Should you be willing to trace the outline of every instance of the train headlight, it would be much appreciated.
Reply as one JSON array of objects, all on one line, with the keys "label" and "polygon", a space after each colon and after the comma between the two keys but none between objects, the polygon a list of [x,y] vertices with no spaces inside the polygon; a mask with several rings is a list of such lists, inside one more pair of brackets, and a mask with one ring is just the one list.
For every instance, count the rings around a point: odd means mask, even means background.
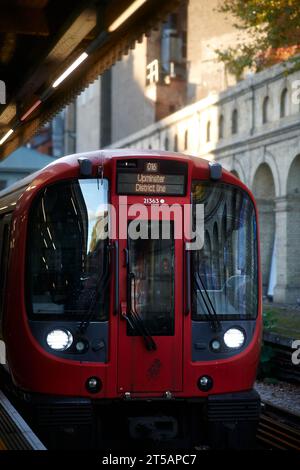
[{"label": "train headlight", "polygon": [[224,342],[227,347],[237,349],[241,347],[244,343],[245,339],[245,335],[244,334],[240,329],[236,328],[231,328],[225,332],[224,337]]},{"label": "train headlight", "polygon": [[72,345],[73,341],[73,337],[70,331],[62,329],[54,329],[48,333],[46,340],[47,343],[50,348],[56,351],[64,351],[70,347]]}]

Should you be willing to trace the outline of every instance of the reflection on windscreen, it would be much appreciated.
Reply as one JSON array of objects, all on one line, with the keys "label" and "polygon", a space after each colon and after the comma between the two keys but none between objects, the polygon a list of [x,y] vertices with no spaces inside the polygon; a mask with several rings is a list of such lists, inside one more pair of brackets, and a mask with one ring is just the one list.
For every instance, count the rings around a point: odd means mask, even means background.
[{"label": "reflection on windscreen", "polygon": [[[129,245],[130,272],[134,275],[135,281],[131,289],[131,302],[133,307],[142,318],[150,334],[168,336],[174,334],[174,231],[173,222],[160,222],[151,220],[151,222],[143,221],[140,223],[145,225],[148,232],[148,239],[139,238],[136,240],[128,239]],[[170,238],[163,238],[163,232],[163,224],[170,224]],[[156,239],[151,239],[151,225],[153,230],[160,236]],[[128,328],[129,334],[137,334],[132,331]],[[160,227],[153,227],[158,224]],[[145,229],[140,231],[145,233]]]},{"label": "reflection on windscreen", "polygon": [[193,184],[193,204],[195,210],[195,204],[204,204],[204,224],[205,235],[203,249],[196,251],[192,251],[192,274],[193,284],[192,307],[194,319],[204,319],[207,312],[200,290],[204,293],[201,281],[206,289],[218,315],[227,318],[255,318],[257,313],[257,254],[256,223],[255,214],[252,202],[245,192],[236,187],[223,184],[198,182]]},{"label": "reflection on windscreen", "polygon": [[30,280],[32,310],[34,314],[54,314],[66,317],[82,316],[88,313],[93,317],[101,320],[106,319],[108,310],[108,281],[109,277],[108,260],[108,237],[106,237],[108,212],[107,200],[108,184],[105,179],[102,185],[98,185],[96,180],[76,180],[52,185],[43,190],[40,194],[37,201],[30,214],[29,253],[28,276]]}]

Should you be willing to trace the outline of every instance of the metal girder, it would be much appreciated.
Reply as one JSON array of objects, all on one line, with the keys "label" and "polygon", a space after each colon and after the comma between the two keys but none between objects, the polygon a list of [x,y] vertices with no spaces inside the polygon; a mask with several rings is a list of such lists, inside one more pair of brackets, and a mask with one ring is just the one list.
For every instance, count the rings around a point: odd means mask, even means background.
[{"label": "metal girder", "polygon": [[[101,74],[131,49],[135,47],[135,43],[141,39],[144,34],[150,34],[151,30],[156,28],[166,17],[170,13],[176,9],[183,0],[147,0],[136,14],[132,15],[119,29],[111,33],[106,41],[92,52],[84,63],[50,96],[48,100],[39,107],[33,117],[18,127],[10,139],[0,147],[0,160],[4,158],[14,150],[32,137],[42,125],[49,121],[53,116],[69,103]],[[25,103],[30,103],[36,95],[37,87],[49,86],[49,79],[61,71],[65,69],[68,58],[76,57],[76,51],[82,51],[82,46],[78,49],[75,44],[81,33],[81,40],[87,41],[87,35],[91,33],[95,19],[91,10],[85,9],[82,13],[81,21],[85,23],[85,30],[81,31],[80,22],[76,24],[76,20],[70,25],[70,29],[60,36],[57,42],[48,53],[39,68],[31,73],[24,85],[22,91],[18,93],[18,99]],[[101,33],[99,26],[99,15],[103,15],[100,22],[102,31],[106,29],[108,25],[114,19],[132,2],[128,0],[101,1],[98,13],[97,34]],[[11,110],[9,114],[7,107],[0,116],[0,124],[10,126],[13,108],[11,103]],[[65,59],[64,48],[68,57]],[[104,7],[108,8],[105,15]],[[56,67],[50,67],[55,63]]]},{"label": "metal girder", "polygon": [[10,33],[26,35],[47,36],[49,35],[49,30],[48,25],[45,14],[43,10],[39,8],[32,8],[16,6],[9,6],[1,9],[0,22],[0,31],[6,33]]},{"label": "metal girder", "polygon": [[[49,76],[53,71],[53,67],[57,68],[67,60],[70,55],[76,48],[90,31],[96,26],[97,18],[95,8],[90,8],[90,5],[94,3],[92,2],[81,2],[82,6],[75,9],[72,17],[67,20],[62,29],[54,37],[50,46],[45,46],[45,51],[41,57],[40,62],[37,66],[27,71],[23,72],[23,81],[14,93],[13,97],[8,103],[7,107],[13,110],[13,105],[16,112],[22,112],[22,108],[36,98],[35,94],[43,84],[47,82]],[[7,124],[7,110],[5,107],[0,114],[0,126]]]}]

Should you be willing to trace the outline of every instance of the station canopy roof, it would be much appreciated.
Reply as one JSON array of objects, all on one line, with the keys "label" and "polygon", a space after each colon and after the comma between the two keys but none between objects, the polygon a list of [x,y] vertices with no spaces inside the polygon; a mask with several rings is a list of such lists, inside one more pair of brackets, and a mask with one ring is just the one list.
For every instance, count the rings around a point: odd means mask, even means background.
[{"label": "station canopy roof", "polygon": [[146,34],[163,22],[168,14],[176,9],[181,0],[1,0],[0,23],[0,160],[29,140],[38,129],[79,94],[102,73],[116,62]]}]

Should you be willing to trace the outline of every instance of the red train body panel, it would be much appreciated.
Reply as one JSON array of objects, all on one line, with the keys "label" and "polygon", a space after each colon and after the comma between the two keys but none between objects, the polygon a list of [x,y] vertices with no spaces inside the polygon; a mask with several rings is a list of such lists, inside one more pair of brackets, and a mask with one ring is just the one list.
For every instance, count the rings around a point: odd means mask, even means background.
[{"label": "red train body panel", "polygon": [[[192,185],[194,181],[211,181],[210,167],[206,160],[163,152],[137,152],[120,150],[95,152],[62,158],[35,174],[27,184],[18,184],[14,190],[0,193],[0,217],[9,210],[2,210],[7,201],[11,201],[13,210],[10,227],[10,250],[6,281],[6,293],[2,318],[2,337],[6,347],[7,362],[15,387],[26,394],[41,394],[46,396],[77,397],[92,399],[94,403],[105,399],[122,400],[129,395],[132,400],[171,397],[175,399],[202,399],[208,396],[239,393],[253,389],[260,354],[262,327],[261,312],[261,275],[259,267],[259,237],[257,229],[257,315],[251,323],[252,333],[246,347],[227,357],[217,356],[213,359],[194,360],[198,353],[196,349],[192,354],[193,330],[192,313],[189,309],[186,292],[190,287],[188,280],[184,237],[175,240],[172,250],[174,262],[174,335],[153,335],[156,345],[156,350],[147,350],[141,335],[128,335],[128,325],[122,314],[128,303],[128,271],[124,258],[126,254],[127,240],[118,239],[119,227],[115,226],[115,234],[110,243],[118,242],[118,250],[111,250],[110,260],[109,305],[106,360],[102,362],[62,357],[51,353],[37,338],[32,328],[33,316],[28,319],[28,274],[27,263],[29,240],[29,220],[32,207],[42,189],[61,181],[81,179],[79,158],[89,159],[92,167],[90,177],[101,185],[101,178],[109,181],[109,201],[116,210],[117,224],[119,212],[128,210],[132,204],[145,203],[149,213],[155,196],[147,197],[143,194],[128,195],[125,207],[121,207],[117,184],[117,161],[144,160],[148,162],[165,160],[174,165],[178,162],[187,164],[186,190],[184,195],[164,196],[162,205],[168,206],[175,203],[180,206],[191,203]],[[252,195],[245,185],[230,173],[223,169],[221,179],[211,184],[224,184],[240,189],[251,200],[257,217],[257,209]],[[213,382],[211,389],[206,391],[199,388],[199,379],[203,376],[211,378]],[[91,392],[87,387],[87,382],[92,376],[101,380],[99,390]],[[236,325],[244,324],[239,319]]]}]

